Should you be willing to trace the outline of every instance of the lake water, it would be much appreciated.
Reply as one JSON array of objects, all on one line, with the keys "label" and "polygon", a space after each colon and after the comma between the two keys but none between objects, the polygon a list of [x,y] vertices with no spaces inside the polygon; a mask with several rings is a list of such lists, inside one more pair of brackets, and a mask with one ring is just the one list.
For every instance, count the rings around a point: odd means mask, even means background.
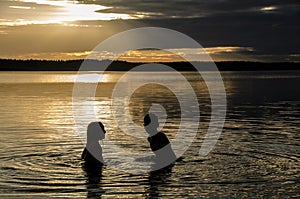
[{"label": "lake water", "polygon": [[[215,147],[206,157],[200,159],[198,155],[210,118],[210,99],[206,86],[197,73],[189,72],[183,73],[197,94],[201,116],[197,134],[192,144],[182,156],[183,160],[176,162],[171,169],[158,175],[147,172],[139,174],[133,174],[106,166],[98,176],[91,177],[83,170],[80,156],[84,146],[84,136],[87,131],[77,132],[72,109],[72,100],[73,84],[76,74],[71,72],[0,72],[1,107],[0,124],[0,197],[27,198],[31,197],[76,198],[159,198],[271,198],[300,197],[300,71],[261,71],[259,72],[222,72],[227,96],[227,114],[223,131]],[[111,97],[114,85],[123,74],[117,72],[105,73],[97,88],[95,98],[85,98],[79,106],[84,110],[77,125],[85,130],[91,114],[95,114],[98,120],[103,122],[107,131],[107,137],[124,150],[151,153],[146,140],[127,135],[117,126],[111,112]],[[160,104],[166,109],[168,117],[162,131],[173,141],[180,124],[180,107],[175,95],[163,86],[153,84],[139,88],[130,98],[129,111],[133,120],[137,125],[141,125],[143,116],[152,103]],[[172,73],[141,72],[136,74],[143,79],[154,75],[165,80],[169,80],[180,86],[181,82],[175,79]],[[116,158],[123,156],[112,150],[105,140],[102,143],[104,155],[115,153]],[[95,104],[95,112],[90,113],[89,104]],[[195,124],[191,123],[187,128]]]}]

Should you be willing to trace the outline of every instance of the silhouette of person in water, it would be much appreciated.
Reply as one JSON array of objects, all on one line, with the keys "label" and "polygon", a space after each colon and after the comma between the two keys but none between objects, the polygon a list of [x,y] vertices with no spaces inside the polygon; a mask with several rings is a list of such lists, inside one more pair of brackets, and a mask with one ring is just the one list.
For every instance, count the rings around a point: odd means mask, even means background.
[{"label": "silhouette of person in water", "polygon": [[158,131],[157,129],[159,125],[158,121],[158,117],[154,114],[150,113],[145,115],[144,120],[144,127],[149,136],[147,139],[150,145],[151,150],[154,152],[155,156],[155,161],[154,170],[160,169],[170,165],[171,164],[176,161],[177,158],[173,151],[171,147],[170,141],[164,133]]},{"label": "silhouette of person in water", "polygon": [[101,188],[102,168],[104,162],[102,154],[102,149],[99,143],[99,140],[101,140],[105,138],[105,134],[106,132],[104,126],[101,122],[92,122],[88,125],[87,132],[87,143],[85,148],[83,152],[82,153],[81,157],[84,161],[84,164],[82,166],[83,171],[86,173],[87,181],[87,198],[100,198],[101,196],[105,191]]},{"label": "silhouette of person in water", "polygon": [[87,143],[81,157],[85,162],[85,166],[91,168],[96,168],[101,166],[105,163],[104,162],[102,154],[102,148],[99,143],[99,140],[103,140],[105,138],[105,134],[106,132],[104,126],[101,122],[92,122],[88,125],[87,132]]}]

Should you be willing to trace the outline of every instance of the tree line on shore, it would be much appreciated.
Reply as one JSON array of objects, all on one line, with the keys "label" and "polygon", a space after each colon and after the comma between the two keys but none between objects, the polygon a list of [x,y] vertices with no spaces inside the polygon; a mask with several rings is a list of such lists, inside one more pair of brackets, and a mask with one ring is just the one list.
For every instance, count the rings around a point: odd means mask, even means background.
[{"label": "tree line on shore", "polygon": [[[80,70],[91,71],[128,71],[134,68],[139,65],[144,64],[148,64],[150,63],[131,62],[121,61],[99,60],[69,60],[65,61],[61,60],[54,61],[42,60],[20,60],[4,59],[0,59],[0,71],[76,71]],[[300,64],[293,62],[263,62],[229,61],[224,62],[215,62],[217,68],[221,71],[248,71],[271,70],[300,70]],[[188,62],[163,62],[160,63],[168,66],[178,71],[194,71],[196,70],[192,64]],[[212,68],[211,62],[198,62],[194,64],[200,65],[202,70],[211,70]],[[153,71],[150,65],[148,69],[146,68],[147,71]],[[80,67],[84,61],[85,63],[85,67]]]}]

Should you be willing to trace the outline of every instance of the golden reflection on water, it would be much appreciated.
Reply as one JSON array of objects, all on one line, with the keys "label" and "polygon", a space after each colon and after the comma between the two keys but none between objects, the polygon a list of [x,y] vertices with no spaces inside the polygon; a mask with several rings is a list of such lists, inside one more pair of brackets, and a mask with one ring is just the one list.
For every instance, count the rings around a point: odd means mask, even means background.
[{"label": "golden reflection on water", "polygon": [[[143,151],[150,150],[147,141],[142,139],[135,139],[121,132],[113,121],[110,109],[110,97],[115,81],[120,77],[121,73],[104,74],[107,78],[97,88],[95,99],[83,99],[79,104],[82,108],[82,131],[80,135],[75,133],[72,106],[72,97],[74,73],[46,73],[42,72],[34,73],[25,72],[15,73],[4,72],[0,77],[1,146],[0,151],[0,192],[12,196],[20,195],[29,196],[37,195],[42,196],[47,191],[47,196],[62,197],[84,197],[90,194],[97,193],[106,197],[139,198],[174,198],[229,197],[233,196],[255,198],[259,194],[277,197],[294,196],[298,194],[299,164],[299,129],[297,125],[300,109],[299,94],[296,93],[299,78],[283,79],[261,78],[258,82],[256,72],[252,76],[233,73],[225,73],[225,84],[228,95],[228,113],[224,130],[221,137],[213,151],[204,159],[199,159],[198,152],[201,145],[201,139],[210,118],[209,113],[209,97],[204,83],[199,83],[198,78],[191,78],[192,72],[186,74],[193,80],[191,84],[197,91],[201,108],[202,118],[199,128],[199,132],[193,143],[183,156],[183,160],[176,162],[171,171],[159,176],[149,174],[139,175],[132,175],[105,167],[95,187],[88,183],[88,178],[82,170],[80,157],[83,147],[81,136],[85,136],[89,116],[95,113],[98,120],[103,121],[107,129],[107,136],[124,149],[129,150]],[[143,86],[135,92],[130,101],[130,111],[136,123],[141,123],[144,112],[153,102],[164,104],[170,116],[163,131],[172,139],[178,127],[179,116],[178,105],[173,94],[162,87],[154,85],[150,87]],[[172,74],[156,74],[172,80]],[[103,151],[108,154],[110,149],[106,147],[104,139]],[[87,107],[95,104],[96,109],[92,111]],[[295,88],[295,92],[286,92],[287,88]],[[116,157],[121,154],[114,153]],[[16,75],[14,79],[12,74]]]},{"label": "golden reflection on water", "polygon": [[100,82],[104,83],[113,82],[117,80],[122,74],[121,72],[115,72],[117,73],[113,74],[110,72],[78,72],[80,73],[74,72],[1,72],[0,81],[0,83],[74,83],[75,81],[85,83],[91,83]]}]

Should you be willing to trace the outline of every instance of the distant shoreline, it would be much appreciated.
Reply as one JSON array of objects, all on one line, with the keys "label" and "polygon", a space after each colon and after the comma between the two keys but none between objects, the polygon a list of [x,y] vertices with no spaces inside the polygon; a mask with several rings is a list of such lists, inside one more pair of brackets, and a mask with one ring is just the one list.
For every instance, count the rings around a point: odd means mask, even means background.
[{"label": "distant shoreline", "polygon": [[[55,61],[31,60],[20,60],[0,59],[0,71],[78,71],[81,65],[84,60]],[[255,62],[233,61],[229,61],[225,62],[214,62],[220,71],[263,71],[286,70],[300,70],[300,63],[290,62],[276,62],[272,63],[266,62]],[[140,63],[120,61],[114,61],[106,68],[107,63],[112,62],[109,60],[87,60],[89,66],[84,70],[87,71],[128,71],[134,68],[139,65],[146,64],[150,63]],[[191,63],[185,62],[161,62],[160,64],[167,65],[174,69],[178,71],[194,71],[196,70]],[[212,62],[196,62],[202,66],[204,71],[208,71],[212,70],[210,66],[211,66]],[[157,71],[150,68],[145,71]]]}]

